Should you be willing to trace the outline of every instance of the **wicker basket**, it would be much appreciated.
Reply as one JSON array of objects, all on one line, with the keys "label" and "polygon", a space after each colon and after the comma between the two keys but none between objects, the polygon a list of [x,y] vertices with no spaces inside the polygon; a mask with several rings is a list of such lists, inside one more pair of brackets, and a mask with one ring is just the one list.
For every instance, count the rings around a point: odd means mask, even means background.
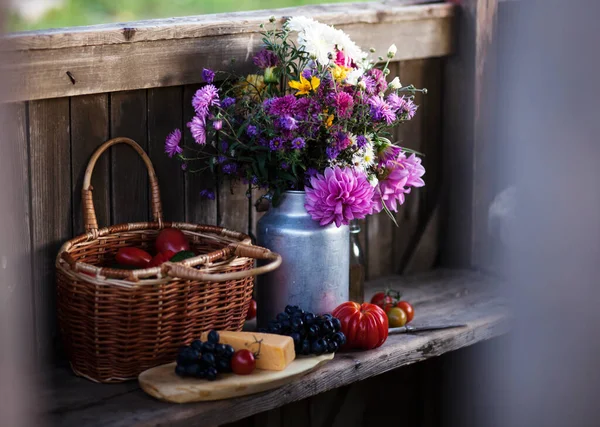
[{"label": "wicker basket", "polygon": [[[281,256],[262,248],[251,245],[248,235],[213,226],[163,222],[158,183],[151,161],[139,145],[127,138],[115,138],[102,145],[91,158],[85,174],[82,193],[84,224],[88,232],[65,243],[61,248],[56,259],[57,277],[57,304],[59,327],[73,371],[79,375],[98,382],[119,382],[136,378],[138,374],[148,368],[174,360],[178,347],[196,338],[204,331],[212,329],[241,330],[253,290],[254,276],[273,270],[281,264]],[[129,223],[99,229],[92,200],[91,176],[96,161],[105,150],[118,143],[128,144],[138,152],[147,166],[151,188],[151,202],[154,222]],[[193,251],[200,255],[178,263],[165,263],[158,267],[134,270],[125,270],[101,267],[104,263],[112,261],[119,248],[131,246],[152,250],[155,239],[160,230],[167,227],[179,228],[187,236]],[[267,259],[269,264],[253,269],[255,259]]]}]

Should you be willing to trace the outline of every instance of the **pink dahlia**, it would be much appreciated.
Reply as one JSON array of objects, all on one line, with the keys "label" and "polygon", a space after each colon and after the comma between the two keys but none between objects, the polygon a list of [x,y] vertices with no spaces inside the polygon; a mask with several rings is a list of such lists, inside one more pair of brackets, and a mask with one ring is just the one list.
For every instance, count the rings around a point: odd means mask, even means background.
[{"label": "pink dahlia", "polygon": [[401,206],[405,200],[404,194],[410,191],[405,187],[408,179],[408,171],[399,165],[398,165],[388,170],[388,174],[385,178],[380,180],[377,187],[374,192],[373,207],[373,213],[377,213],[383,211],[383,202],[390,211],[396,212],[399,203]]},{"label": "pink dahlia", "polygon": [[400,152],[395,161],[388,161],[385,165],[385,169],[384,178],[379,181],[378,187],[375,191],[373,212],[380,212],[383,208],[383,202],[390,211],[397,211],[397,207],[405,202],[405,194],[409,194],[412,187],[421,187],[425,185],[424,181],[421,177],[425,174],[425,170],[421,163],[421,159],[414,154],[407,158],[403,152]]},{"label": "pink dahlia", "polygon": [[414,154],[407,158],[404,153],[401,153],[397,160],[400,165],[408,172],[408,178],[405,186],[412,187],[421,187],[425,185],[425,181],[421,178],[425,173],[425,169],[421,163],[421,159]]},{"label": "pink dahlia", "polygon": [[365,174],[352,168],[341,168],[337,166],[333,168],[326,168],[323,175],[318,175],[311,177],[310,182],[311,187],[306,187],[306,194],[305,207],[307,211],[315,221],[319,221],[320,225],[324,226],[335,222],[336,226],[346,225],[353,219],[362,219],[371,213],[374,193],[374,189],[369,182]]}]

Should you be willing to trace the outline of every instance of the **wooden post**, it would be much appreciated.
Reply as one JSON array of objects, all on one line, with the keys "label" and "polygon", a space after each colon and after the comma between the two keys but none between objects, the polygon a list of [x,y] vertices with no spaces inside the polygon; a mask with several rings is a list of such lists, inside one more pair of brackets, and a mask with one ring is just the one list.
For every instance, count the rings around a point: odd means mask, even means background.
[{"label": "wooden post", "polygon": [[489,166],[489,126],[493,113],[485,100],[492,98],[490,80],[493,81],[494,57],[493,53],[498,5],[498,0],[454,0],[458,5],[456,27],[456,53],[447,60],[444,73],[443,120],[443,146],[445,163],[444,182],[446,231],[443,243],[442,263],[449,266],[476,267],[484,263],[487,228],[487,207],[493,196],[490,192],[492,175]]}]

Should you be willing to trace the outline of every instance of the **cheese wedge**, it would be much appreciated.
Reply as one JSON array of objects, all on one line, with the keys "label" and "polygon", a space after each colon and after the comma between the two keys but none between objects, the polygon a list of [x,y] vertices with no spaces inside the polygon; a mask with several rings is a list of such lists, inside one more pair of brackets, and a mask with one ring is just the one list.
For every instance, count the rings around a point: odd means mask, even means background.
[{"label": "cheese wedge", "polygon": [[[219,343],[231,345],[236,351],[244,349],[248,349],[254,354],[259,353],[256,362],[257,369],[280,371],[285,369],[295,358],[295,353],[293,340],[291,337],[273,334],[248,332],[218,331],[220,338]],[[206,341],[208,333],[204,332],[201,338],[202,341]]]}]

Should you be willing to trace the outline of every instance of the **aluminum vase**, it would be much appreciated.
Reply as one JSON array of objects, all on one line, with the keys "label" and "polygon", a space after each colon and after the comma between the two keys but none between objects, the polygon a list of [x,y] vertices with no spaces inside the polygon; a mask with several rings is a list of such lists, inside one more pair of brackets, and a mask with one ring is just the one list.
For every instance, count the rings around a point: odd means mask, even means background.
[{"label": "aluminum vase", "polygon": [[279,207],[272,207],[257,223],[257,238],[258,244],[280,254],[283,259],[282,265],[273,272],[257,277],[257,301],[258,311],[257,318],[259,327],[266,327],[269,320],[273,320],[289,304],[298,306],[304,310],[319,314],[330,312],[340,304],[349,300],[349,259],[348,255],[349,235],[349,226],[336,227],[334,223],[324,227],[312,219],[304,207],[305,195],[304,191],[290,191],[283,194]]}]

